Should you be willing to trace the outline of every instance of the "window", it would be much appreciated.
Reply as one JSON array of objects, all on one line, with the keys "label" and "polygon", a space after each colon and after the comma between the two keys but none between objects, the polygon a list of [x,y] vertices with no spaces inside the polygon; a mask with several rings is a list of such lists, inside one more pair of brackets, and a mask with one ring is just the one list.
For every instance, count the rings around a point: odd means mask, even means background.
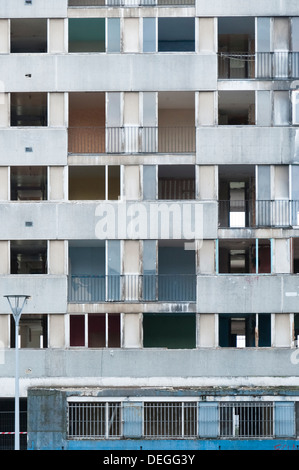
[{"label": "window", "polygon": [[182,52],[195,51],[195,23],[194,18],[158,18],[158,52]]},{"label": "window", "polygon": [[69,21],[69,52],[105,52],[105,18],[70,18]]},{"label": "window", "polygon": [[[11,268],[10,270],[11,274],[47,274],[47,241],[41,240],[19,240],[13,241],[13,239],[10,243],[11,253]],[[32,223],[30,220],[26,223]]]},{"label": "window", "polygon": [[195,199],[195,169],[193,165],[171,165],[171,167],[165,165],[158,165],[158,198],[161,199],[175,200],[178,199]]},{"label": "window", "polygon": [[119,348],[121,345],[121,318],[120,314],[109,314],[104,314],[70,315],[70,346],[73,347],[106,348]]},{"label": "window", "polygon": [[120,193],[120,166],[71,166],[69,169],[69,200],[118,200]]},{"label": "window", "polygon": [[157,438],[172,438],[185,437],[187,438],[196,437],[197,433],[197,402],[170,402],[160,403],[150,402],[148,403],[144,403],[144,437]]},{"label": "window", "polygon": [[47,200],[47,167],[31,166],[33,167],[19,166],[17,167],[11,167],[10,174],[11,172],[11,200],[14,201],[34,201]]},{"label": "window", "polygon": [[243,316],[221,314],[219,317],[219,347],[235,347],[239,348],[246,347],[271,347],[271,314],[246,314]]},{"label": "window", "polygon": [[13,18],[10,20],[11,28],[11,53],[47,53],[47,19],[41,18],[43,19],[33,18],[35,19],[20,18],[22,19]]},{"label": "window", "polygon": [[87,439],[96,438],[115,438],[121,436],[121,402],[115,402],[111,403],[105,402],[70,402],[68,405],[68,438],[83,438]]},{"label": "window", "polygon": [[34,93],[18,92],[16,93],[11,93],[11,126],[29,126],[33,127],[40,126],[47,126],[47,93]]},{"label": "window", "polygon": [[165,313],[143,313],[143,346],[146,348],[154,348],[185,349],[191,349],[196,347],[196,315],[192,313],[175,314]]},{"label": "window", "polygon": [[245,402],[239,403],[227,403],[220,403],[220,437],[231,438],[244,438],[259,437],[264,438],[273,436],[273,403],[266,402],[260,403],[249,403]]},{"label": "window", "polygon": [[[47,347],[47,316],[45,315],[33,314],[35,315],[25,315],[23,314],[20,320],[19,325],[19,330],[18,334],[19,342],[19,347],[24,348],[33,348],[38,349]],[[11,315],[11,347],[15,347],[15,323]]]}]

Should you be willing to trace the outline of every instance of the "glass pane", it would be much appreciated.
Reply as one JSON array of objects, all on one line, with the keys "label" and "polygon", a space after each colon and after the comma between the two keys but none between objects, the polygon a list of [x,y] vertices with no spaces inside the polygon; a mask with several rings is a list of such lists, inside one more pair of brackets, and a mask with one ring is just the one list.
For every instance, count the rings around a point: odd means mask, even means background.
[{"label": "glass pane", "polygon": [[107,52],[120,52],[120,19],[118,18],[109,18],[108,21],[108,37]]},{"label": "glass pane", "polygon": [[91,347],[100,348],[105,347],[106,343],[105,338],[106,337],[105,332],[105,314],[94,315],[90,314],[88,316],[88,347],[93,348]]},{"label": "glass pane", "polygon": [[144,18],[143,21],[143,52],[156,52],[156,19],[154,18]]},{"label": "glass pane", "polygon": [[71,315],[70,318],[70,346],[84,346],[85,344],[85,319],[84,315]]},{"label": "glass pane", "polygon": [[120,314],[115,314],[111,315],[108,315],[108,347],[115,348],[120,347],[121,334],[120,323]]}]

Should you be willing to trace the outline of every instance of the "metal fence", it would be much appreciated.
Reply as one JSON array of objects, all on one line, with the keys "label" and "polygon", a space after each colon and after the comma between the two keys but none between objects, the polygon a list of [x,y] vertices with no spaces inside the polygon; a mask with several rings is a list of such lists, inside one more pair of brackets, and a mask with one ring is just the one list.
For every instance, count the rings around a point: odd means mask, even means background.
[{"label": "metal fence", "polygon": [[72,275],[69,277],[68,290],[68,301],[74,303],[92,303],[110,301],[121,301],[125,302],[144,301],[161,301],[192,302],[196,301],[196,275],[190,274],[141,275],[135,274],[128,274],[124,275]]},{"label": "metal fence", "polygon": [[299,77],[299,52],[281,51],[275,52],[261,52],[250,54],[249,53],[227,52],[220,52],[218,62],[218,74],[219,78],[229,79],[248,79],[252,78],[263,79],[294,79]]},{"label": "metal fence", "polygon": [[111,438],[120,437],[122,432],[121,419],[121,403],[119,402],[112,403],[98,402],[76,402],[68,404],[68,438],[84,438],[88,439],[95,438]]},{"label": "metal fence", "polygon": [[220,227],[282,227],[299,226],[299,200],[284,200],[220,200],[218,203],[218,218]]},{"label": "metal fence", "polygon": [[[15,435],[14,430],[15,426],[14,417],[14,411],[0,411],[0,450],[14,450]],[[27,450],[27,431],[26,433],[27,425],[27,411],[20,411],[20,450]]]},{"label": "metal fence", "polygon": [[196,132],[194,127],[145,127],[135,126],[113,127],[70,127],[68,130],[68,151],[73,154],[77,153],[81,154],[100,153],[195,153],[195,148]]},{"label": "metal fence", "polygon": [[68,0],[68,7],[87,7],[94,6],[99,7],[107,6],[112,7],[110,6],[120,7],[124,6],[128,7],[133,6],[131,7],[138,6],[195,6],[195,0]]},{"label": "metal fence", "polygon": [[249,403],[245,402],[231,403],[226,402],[224,403],[220,403],[220,437],[231,438],[249,438],[256,437],[269,438],[273,437],[274,431],[274,422],[273,403],[268,402],[258,403]]},{"label": "metal fence", "polygon": [[191,438],[197,436],[197,402],[188,402],[180,403],[174,402],[151,403],[144,403],[144,437],[157,438]]}]

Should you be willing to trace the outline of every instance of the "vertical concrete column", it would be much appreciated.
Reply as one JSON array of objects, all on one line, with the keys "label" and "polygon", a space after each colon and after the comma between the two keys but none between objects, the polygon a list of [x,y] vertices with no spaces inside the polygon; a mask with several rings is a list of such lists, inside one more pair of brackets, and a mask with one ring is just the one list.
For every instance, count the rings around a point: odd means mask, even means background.
[{"label": "vertical concrete column", "polygon": [[49,274],[53,274],[60,275],[66,274],[66,258],[65,241],[61,240],[49,240]]},{"label": "vertical concrete column", "polygon": [[10,123],[10,109],[9,111],[10,103],[9,94],[5,92],[4,85],[5,84],[0,81],[0,127],[9,127]]},{"label": "vertical concrete column", "polygon": [[198,243],[199,247],[197,254],[198,258],[197,265],[197,274],[215,274],[215,264],[216,256],[215,258],[216,253],[215,240],[203,240]]},{"label": "vertical concrete column", "polygon": [[216,34],[216,24],[217,18],[206,18],[197,18],[197,26],[196,30],[197,34],[197,52],[203,53],[207,53],[216,52],[217,47]]},{"label": "vertical concrete column", "polygon": [[65,21],[64,19],[52,19],[52,18],[48,20],[48,53],[63,53],[67,50],[66,46]]},{"label": "vertical concrete column", "polygon": [[65,94],[63,93],[49,93],[49,126],[56,127],[66,127],[66,123],[65,102]]},{"label": "vertical concrete column", "polygon": [[128,53],[140,52],[140,46],[139,23],[139,18],[123,18],[123,52]]},{"label": "vertical concrete column", "polygon": [[215,92],[206,91],[204,92],[198,92],[196,96],[197,96],[196,107],[196,117],[197,115],[196,122],[197,126],[213,126],[216,124],[217,118],[216,100],[216,96]]},{"label": "vertical concrete column", "polygon": [[139,136],[140,114],[139,104],[140,102],[139,97],[139,93],[133,92],[125,92],[123,95],[123,108],[125,139],[125,152],[132,152],[136,153],[139,149]]},{"label": "vertical concrete column", "polygon": [[65,317],[62,313],[62,315],[56,315],[58,314],[54,315],[49,315],[48,318],[48,347],[51,348],[61,348],[65,347]]},{"label": "vertical concrete column", "polygon": [[7,167],[0,167],[0,201],[6,201],[10,199],[9,194],[10,190],[9,177],[9,168]]},{"label": "vertical concrete column", "polygon": [[0,19],[0,53],[9,53],[10,51],[10,27],[9,20],[7,19]]},{"label": "vertical concrete column", "polygon": [[139,298],[139,294],[141,283],[140,272],[141,274],[141,255],[140,240],[124,240],[123,245],[123,268],[125,287],[125,298],[129,301],[137,301]]},{"label": "vertical concrete column", "polygon": [[123,317],[123,348],[141,348],[143,340],[142,339],[142,313],[137,314],[135,313],[126,313]]},{"label": "vertical concrete column", "polygon": [[198,317],[198,347],[202,348],[207,347],[213,347],[217,346],[218,342],[216,339],[216,314],[200,314]]},{"label": "vertical concrete column", "polygon": [[272,341],[272,347],[291,347],[293,338],[292,337],[292,327],[291,314],[284,314],[278,313],[280,314],[274,314],[273,316]]},{"label": "vertical concrete column", "polygon": [[290,239],[273,239],[272,244],[273,242],[273,254],[272,265],[273,273],[287,273],[285,274],[291,273],[291,243]]},{"label": "vertical concrete column", "polygon": [[218,173],[217,166],[211,165],[199,165],[196,167],[197,173],[196,177],[197,185],[197,198],[201,200],[217,200],[218,196]]},{"label": "vertical concrete column", "polygon": [[4,275],[9,274],[10,269],[9,256],[9,242],[4,240],[1,240],[0,243],[0,275]]},{"label": "vertical concrete column", "polygon": [[52,166],[54,167],[49,167],[48,172],[48,196],[49,200],[62,200],[66,199],[66,192],[65,188],[66,184],[65,179],[65,168],[62,166]]},{"label": "vertical concrete column", "polygon": [[141,190],[140,171],[140,167],[136,165],[127,165],[123,167],[123,195],[127,201],[133,200],[138,201],[141,197]]},{"label": "vertical concrete column", "polygon": [[10,315],[8,315],[2,314],[4,315],[0,315],[0,367],[3,362],[4,358],[4,354],[3,350],[1,353],[1,348],[6,348],[10,346],[10,340],[9,335],[10,327],[9,329],[10,321]]}]

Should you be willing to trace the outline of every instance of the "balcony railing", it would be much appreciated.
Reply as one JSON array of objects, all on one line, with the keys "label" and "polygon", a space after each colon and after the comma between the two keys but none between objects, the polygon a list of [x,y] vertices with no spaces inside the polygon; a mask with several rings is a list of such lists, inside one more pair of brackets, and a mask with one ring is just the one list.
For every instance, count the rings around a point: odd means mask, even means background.
[{"label": "balcony railing", "polygon": [[221,200],[218,204],[218,213],[219,227],[227,228],[252,227],[282,227],[299,226],[299,200],[259,200],[255,201],[251,200]]},{"label": "balcony railing", "polygon": [[262,52],[250,54],[248,53],[219,53],[218,68],[218,76],[222,79],[292,79],[299,78],[299,52],[280,51],[282,52]]},{"label": "balcony railing", "polygon": [[121,7],[126,6],[124,7],[137,6],[195,6],[195,0],[68,0],[68,6],[71,7],[92,7],[90,6],[101,7],[106,6],[113,7],[113,6],[117,7]]},{"label": "balcony railing", "polygon": [[195,153],[195,127],[151,127],[125,126],[123,127],[70,127],[68,130],[68,152],[74,154],[78,153],[82,154],[99,153]]},{"label": "balcony railing", "polygon": [[125,274],[127,275],[97,275],[72,275],[69,277],[68,294],[68,301],[72,303],[94,303],[110,301],[129,302],[153,302],[157,301],[166,302],[196,302],[196,275],[189,274],[151,275]]}]

